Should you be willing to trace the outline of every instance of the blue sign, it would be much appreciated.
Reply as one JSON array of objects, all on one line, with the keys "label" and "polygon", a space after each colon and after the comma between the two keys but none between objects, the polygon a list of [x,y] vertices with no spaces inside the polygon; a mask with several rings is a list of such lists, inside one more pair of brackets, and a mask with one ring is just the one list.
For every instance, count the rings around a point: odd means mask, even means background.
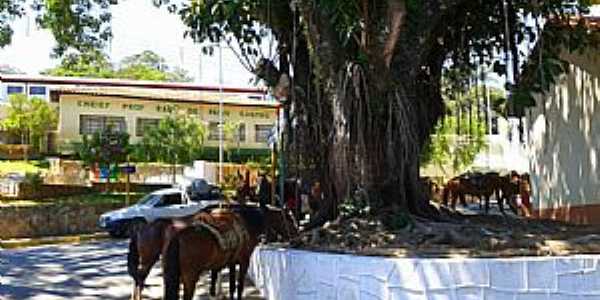
[{"label": "blue sign", "polygon": [[134,166],[123,166],[125,167],[121,167],[122,172],[126,174],[132,174],[136,173],[136,167]]},{"label": "blue sign", "polygon": [[100,171],[100,178],[103,179],[107,179],[109,177],[110,169],[106,168],[101,168]]}]

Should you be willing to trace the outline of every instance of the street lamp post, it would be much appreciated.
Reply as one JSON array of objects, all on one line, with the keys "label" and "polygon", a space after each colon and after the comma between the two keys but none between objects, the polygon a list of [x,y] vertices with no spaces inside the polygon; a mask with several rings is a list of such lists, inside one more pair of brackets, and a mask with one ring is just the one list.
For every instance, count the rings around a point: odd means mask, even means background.
[{"label": "street lamp post", "polygon": [[219,184],[223,184],[223,168],[224,146],[223,127],[224,123],[223,116],[223,83],[222,48],[220,43],[218,44],[219,50],[219,123],[218,127],[219,133]]}]

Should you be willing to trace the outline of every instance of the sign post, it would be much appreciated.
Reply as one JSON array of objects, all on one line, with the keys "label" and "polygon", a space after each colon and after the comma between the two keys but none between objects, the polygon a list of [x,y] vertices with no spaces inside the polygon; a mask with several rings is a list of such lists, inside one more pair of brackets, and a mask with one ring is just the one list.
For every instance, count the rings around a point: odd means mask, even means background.
[{"label": "sign post", "polygon": [[[126,172],[126,206],[129,206],[130,204],[130,173],[128,172]],[[128,161],[127,166],[128,168],[129,166],[129,156],[127,160]]]},{"label": "sign post", "polygon": [[129,158],[126,166],[121,168],[122,172],[124,172],[126,175],[126,206],[129,206],[130,204],[130,174],[132,174],[136,172],[136,170],[135,166],[133,166],[129,165]]}]

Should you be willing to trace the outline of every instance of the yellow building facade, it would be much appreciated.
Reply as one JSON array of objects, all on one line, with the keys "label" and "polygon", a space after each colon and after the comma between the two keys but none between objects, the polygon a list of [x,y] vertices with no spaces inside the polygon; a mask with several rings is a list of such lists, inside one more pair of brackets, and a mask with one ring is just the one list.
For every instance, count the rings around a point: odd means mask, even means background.
[{"label": "yellow building facade", "polygon": [[240,149],[269,149],[268,140],[277,121],[278,103],[274,101],[248,99],[246,95],[199,92],[189,92],[124,88],[70,88],[53,91],[51,100],[59,108],[59,120],[55,143],[60,153],[71,152],[72,145],[82,141],[82,137],[109,126],[117,130],[126,131],[130,136],[130,141],[135,144],[141,140],[147,128],[158,125],[160,120],[169,116],[194,118],[206,126],[208,133],[205,142],[206,147],[218,147],[219,101],[223,97],[223,119],[225,124],[237,124],[235,139],[226,141],[226,147]]}]

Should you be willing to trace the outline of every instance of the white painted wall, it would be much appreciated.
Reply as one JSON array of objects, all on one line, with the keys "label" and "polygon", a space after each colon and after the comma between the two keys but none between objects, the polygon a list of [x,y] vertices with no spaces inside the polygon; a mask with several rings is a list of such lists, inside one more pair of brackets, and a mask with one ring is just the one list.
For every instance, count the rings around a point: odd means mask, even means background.
[{"label": "white painted wall", "polygon": [[593,204],[600,204],[600,66],[600,52],[590,50],[583,54],[563,54],[564,58],[571,63],[568,74],[562,75],[546,95],[537,97],[536,101],[538,105],[529,111],[528,121],[530,130],[530,138],[528,142],[530,157],[530,170],[534,194],[534,206],[539,209],[579,206]]},{"label": "white painted wall", "polygon": [[598,264],[600,255],[587,255],[563,257],[532,257],[479,259],[463,258],[442,259],[436,258],[391,258],[342,255],[284,249],[257,248],[252,258],[250,273],[256,286],[268,300],[294,300],[298,299],[315,300],[471,300],[525,300],[574,299],[585,300],[600,299],[600,272]]}]

